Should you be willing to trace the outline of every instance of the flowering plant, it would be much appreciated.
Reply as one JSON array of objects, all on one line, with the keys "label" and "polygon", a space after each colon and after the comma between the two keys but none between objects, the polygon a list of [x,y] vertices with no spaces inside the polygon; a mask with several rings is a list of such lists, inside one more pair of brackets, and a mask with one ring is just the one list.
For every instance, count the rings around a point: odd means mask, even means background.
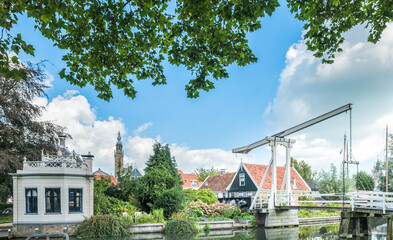
[{"label": "flowering plant", "polygon": [[228,205],[230,204],[221,203],[217,202],[209,205],[199,200],[196,201],[190,202],[185,209],[186,214],[191,216],[194,217],[209,217],[207,218],[214,217],[223,217],[224,213],[229,211],[230,210],[231,212],[235,211],[240,213],[240,209],[237,208],[239,207],[233,206]]}]

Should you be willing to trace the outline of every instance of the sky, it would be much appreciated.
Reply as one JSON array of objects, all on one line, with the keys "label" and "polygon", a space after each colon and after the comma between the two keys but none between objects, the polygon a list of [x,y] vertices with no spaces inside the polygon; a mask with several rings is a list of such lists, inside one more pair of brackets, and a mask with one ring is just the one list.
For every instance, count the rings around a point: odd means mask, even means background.
[{"label": "sky", "polygon": [[[349,103],[353,103],[352,120],[352,149],[354,160],[359,161],[359,169],[370,173],[375,161],[384,159],[385,133],[386,125],[393,125],[393,80],[393,25],[389,25],[376,45],[367,42],[368,31],[362,27],[357,27],[346,33],[342,53],[338,54],[334,64],[324,65],[307,50],[303,40],[303,24],[295,19],[284,2],[271,17],[262,18],[262,28],[246,37],[259,62],[243,67],[232,65],[228,68],[229,78],[215,81],[216,88],[208,92],[202,92],[198,99],[188,99],[184,89],[192,75],[185,68],[165,64],[166,85],[152,87],[151,80],[136,81],[134,86],[138,92],[135,100],[124,96],[121,91],[114,88],[114,98],[109,102],[97,98],[94,89],[88,86],[83,88],[71,85],[57,75],[66,64],[60,60],[65,52],[55,47],[52,42],[42,37],[39,31],[34,29],[34,21],[24,16],[14,28],[12,33],[21,33],[27,43],[33,44],[36,50],[34,57],[21,55],[21,60],[35,62],[45,61],[48,88],[46,92],[49,98],[39,97],[34,101],[45,108],[41,119],[65,126],[73,138],[67,140],[67,147],[81,154],[92,153],[95,157],[93,164],[94,171],[99,168],[109,173],[114,174],[114,155],[117,133],[121,132],[126,164],[134,163],[142,170],[152,151],[152,145],[157,141],[170,146],[172,156],[175,156],[179,169],[186,173],[192,173],[198,168],[217,168],[235,172],[241,161],[249,163],[268,164],[272,153],[266,145],[245,154],[233,154],[231,149],[247,145]],[[328,170],[332,163],[339,168],[342,160],[343,136],[350,133],[349,113],[343,113],[333,118],[289,136],[296,141],[290,155],[299,160],[305,160],[315,171]],[[278,148],[278,165],[284,165],[285,149]]]}]

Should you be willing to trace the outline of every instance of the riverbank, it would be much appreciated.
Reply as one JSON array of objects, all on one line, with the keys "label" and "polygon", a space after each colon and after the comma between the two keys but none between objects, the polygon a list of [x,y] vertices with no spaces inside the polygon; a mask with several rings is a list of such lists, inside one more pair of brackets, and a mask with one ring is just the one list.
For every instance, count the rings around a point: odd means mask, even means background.
[{"label": "riverbank", "polygon": [[[233,221],[205,221],[197,222],[198,227],[202,229],[206,229],[207,224],[210,231],[219,230],[242,229],[247,229],[252,228],[252,224],[250,220],[247,220],[241,223],[237,221],[231,220]],[[305,218],[299,218],[299,226],[305,226],[327,224],[336,224],[340,222],[340,216],[333,216],[329,217],[325,217]],[[134,234],[160,233],[161,233],[166,225],[163,223],[154,223],[152,224],[143,224],[133,225],[130,230]],[[0,225],[0,238],[4,239],[8,238],[8,229],[12,229],[12,223],[4,223]]]},{"label": "riverbank", "polygon": [[0,239],[7,239],[8,237],[8,229],[12,229],[12,223],[0,223]]}]

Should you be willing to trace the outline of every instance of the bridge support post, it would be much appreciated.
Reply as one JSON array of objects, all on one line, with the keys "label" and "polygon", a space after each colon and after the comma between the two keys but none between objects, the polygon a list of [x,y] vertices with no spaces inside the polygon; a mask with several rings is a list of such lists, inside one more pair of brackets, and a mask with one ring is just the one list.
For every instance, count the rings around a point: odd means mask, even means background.
[{"label": "bridge support post", "polygon": [[339,238],[343,238],[362,237],[366,235],[371,235],[370,217],[368,213],[361,213],[350,211],[352,212],[341,212],[341,219],[339,231]]},{"label": "bridge support post", "polygon": [[387,240],[393,240],[393,232],[392,230],[393,216],[387,216]]},{"label": "bridge support post", "polygon": [[298,211],[293,209],[288,210],[270,209],[268,214],[266,214],[265,225],[266,228],[271,228],[289,226],[299,226]]}]

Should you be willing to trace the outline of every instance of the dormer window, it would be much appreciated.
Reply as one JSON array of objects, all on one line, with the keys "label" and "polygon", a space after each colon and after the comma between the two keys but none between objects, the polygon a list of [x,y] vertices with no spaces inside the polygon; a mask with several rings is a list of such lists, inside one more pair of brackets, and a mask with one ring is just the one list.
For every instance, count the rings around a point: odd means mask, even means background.
[{"label": "dormer window", "polygon": [[245,173],[240,173],[239,176],[239,186],[245,186]]}]

